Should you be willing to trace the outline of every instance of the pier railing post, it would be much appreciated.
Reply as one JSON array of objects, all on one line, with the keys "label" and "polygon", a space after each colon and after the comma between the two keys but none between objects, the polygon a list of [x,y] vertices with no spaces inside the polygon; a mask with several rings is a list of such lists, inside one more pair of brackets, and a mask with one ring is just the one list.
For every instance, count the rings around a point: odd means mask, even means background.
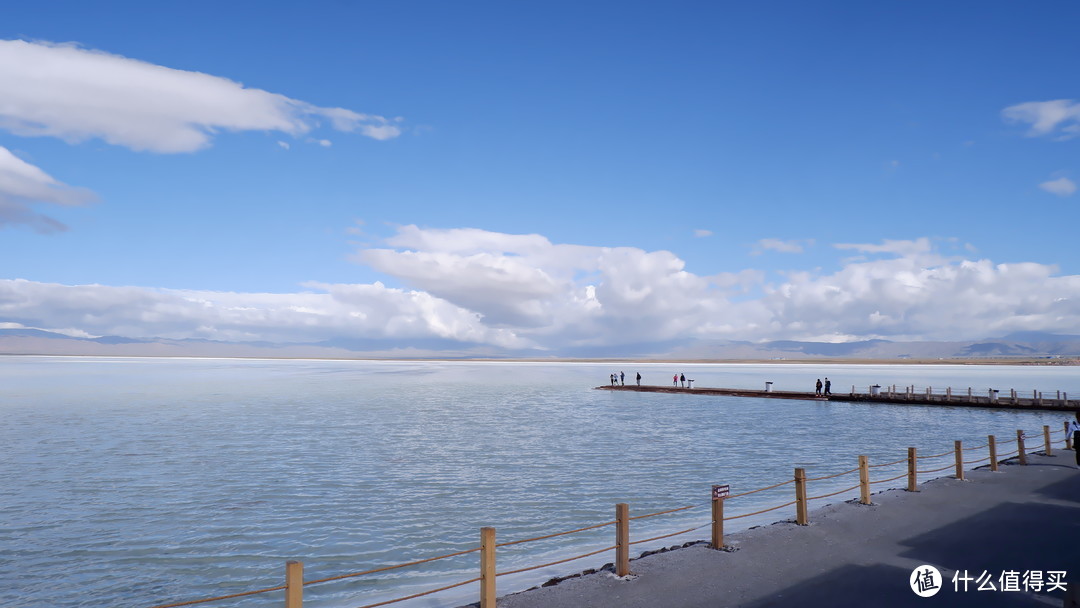
[{"label": "pier railing post", "polygon": [[724,534],[723,527],[724,511],[723,507],[724,499],[720,494],[719,489],[722,486],[716,485],[712,485],[712,527],[711,542],[712,548],[719,550],[724,548],[723,539]]},{"label": "pier railing post", "polygon": [[956,450],[956,478],[963,482],[963,442],[958,440],[953,444]]},{"label": "pier railing post", "polygon": [[908,486],[907,491],[912,492],[917,492],[917,452],[915,447],[908,447]]},{"label": "pier railing post", "polygon": [[1064,427],[1066,442],[1065,449],[1074,449],[1072,438],[1069,432],[1070,425],[1069,421],[1064,421]]},{"label": "pier railing post", "polygon": [[496,608],[496,531],[494,527],[481,527],[481,555],[480,608]]},{"label": "pier railing post", "polygon": [[991,471],[997,472],[999,467],[996,446],[996,438],[993,434],[988,436],[988,441]]},{"label": "pier railing post", "polygon": [[1024,440],[1024,434],[1023,430],[1017,430],[1018,457],[1020,465],[1027,465],[1026,450]]},{"label": "pier railing post", "polygon": [[803,526],[808,525],[808,512],[806,482],[806,474],[804,468],[795,468],[796,511],[796,523]]},{"label": "pier railing post", "polygon": [[620,577],[624,577],[630,574],[629,563],[629,553],[630,549],[629,538],[629,509],[627,503],[618,503],[616,506],[616,575]]},{"label": "pier railing post", "polygon": [[303,594],[303,563],[299,561],[287,561],[286,566],[285,587],[285,608],[302,608]]},{"label": "pier railing post", "polygon": [[973,398],[972,388],[970,387],[969,386],[967,396],[967,400],[969,403],[972,402]]},{"label": "pier railing post", "polygon": [[1052,456],[1052,444],[1050,436],[1050,428],[1047,424],[1043,426],[1044,444],[1044,451],[1046,456]]},{"label": "pier railing post", "polygon": [[860,500],[861,504],[867,505],[871,504],[870,495],[870,481],[868,456],[861,454],[858,458],[859,468],[860,490]]}]

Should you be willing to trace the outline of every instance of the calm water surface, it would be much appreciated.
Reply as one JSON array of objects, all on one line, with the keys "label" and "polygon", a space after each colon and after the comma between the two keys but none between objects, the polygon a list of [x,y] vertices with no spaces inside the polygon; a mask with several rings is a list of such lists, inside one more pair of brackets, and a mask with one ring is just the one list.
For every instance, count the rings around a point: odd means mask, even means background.
[{"label": "calm water surface", "polygon": [[[281,585],[285,560],[302,560],[309,580],[475,548],[481,526],[495,526],[501,543],[611,521],[616,502],[629,502],[632,516],[695,504],[694,510],[632,522],[633,539],[701,526],[689,534],[635,546],[634,552],[708,537],[710,484],[730,483],[734,494],[789,479],[795,466],[807,467],[810,477],[851,469],[860,453],[879,463],[903,458],[909,445],[926,454],[948,451],[956,438],[971,446],[984,445],[987,435],[1015,436],[1015,430],[1059,429],[1065,414],[954,407],[895,406],[596,391],[611,372],[642,373],[645,384],[669,384],[672,373],[685,372],[700,387],[762,388],[767,380],[778,390],[811,390],[816,377],[831,377],[835,393],[872,384],[963,389],[1063,390],[1080,397],[1080,367],[718,365],[303,361],[3,357],[0,368],[0,606],[149,606]],[[353,607],[477,577],[476,553],[396,571],[306,588],[305,607]],[[499,550],[500,572],[553,561],[613,545],[614,531],[609,528]],[[614,560],[611,552],[499,580],[501,594]],[[790,501],[791,485],[731,501],[728,516]],[[476,601],[476,583],[413,602],[411,606],[453,606]],[[793,517],[792,507],[732,522],[743,528]],[[279,592],[205,606],[279,606]],[[812,483],[811,495],[855,485],[856,477]],[[900,465],[875,470],[875,479],[902,473]]]}]

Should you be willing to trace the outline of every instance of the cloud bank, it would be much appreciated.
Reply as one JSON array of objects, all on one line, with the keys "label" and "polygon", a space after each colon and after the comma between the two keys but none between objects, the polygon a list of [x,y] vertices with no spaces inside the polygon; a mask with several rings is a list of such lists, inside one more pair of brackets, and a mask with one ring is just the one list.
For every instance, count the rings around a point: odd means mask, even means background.
[{"label": "cloud bank", "polygon": [[1058,276],[1055,267],[1032,263],[1008,263],[943,257],[929,239],[834,246],[838,251],[856,250],[865,256],[847,262],[835,272],[790,271],[779,281],[767,281],[764,273],[752,269],[704,276],[687,271],[684,262],[671,252],[552,243],[541,235],[513,235],[473,229],[427,229],[405,225],[378,247],[358,250],[354,259],[394,278],[408,287],[394,289],[383,284],[306,284],[307,292],[290,294],[249,294],[100,286],[69,286],[18,280],[0,281],[0,323],[90,335],[310,342],[340,338],[405,340],[434,338],[521,352],[554,353],[575,347],[662,344],[695,339],[738,340],[861,338],[948,340],[979,338],[1018,330],[1069,331],[1080,325],[1080,276]]}]

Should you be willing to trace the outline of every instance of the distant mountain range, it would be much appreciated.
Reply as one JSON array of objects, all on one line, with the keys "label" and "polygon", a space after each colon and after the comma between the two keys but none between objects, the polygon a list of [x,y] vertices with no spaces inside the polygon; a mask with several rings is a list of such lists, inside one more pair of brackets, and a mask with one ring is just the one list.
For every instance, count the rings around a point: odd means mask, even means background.
[{"label": "distant mountain range", "polygon": [[880,339],[839,343],[784,341],[757,343],[741,341],[707,341],[656,343],[567,349],[557,353],[529,351],[505,351],[490,346],[429,339],[410,342],[381,340],[339,339],[313,343],[229,342],[196,339],[135,339],[113,336],[82,338],[34,329],[0,329],[0,355],[170,356],[280,358],[517,358],[724,360],[800,360],[823,359],[923,360],[954,359],[1063,359],[1080,358],[1080,336],[1018,331],[999,338],[969,341],[936,342],[932,341],[896,342]]},{"label": "distant mountain range", "polygon": [[1054,334],[1039,332],[1015,332],[1002,337],[968,341],[924,341],[896,342],[879,339],[853,342],[833,343],[789,341],[776,341],[761,343],[739,342],[700,342],[675,349],[671,354],[672,358],[687,359],[875,359],[881,360],[900,359],[930,360],[935,359],[1021,358],[1068,358],[1080,356],[1080,336]]}]

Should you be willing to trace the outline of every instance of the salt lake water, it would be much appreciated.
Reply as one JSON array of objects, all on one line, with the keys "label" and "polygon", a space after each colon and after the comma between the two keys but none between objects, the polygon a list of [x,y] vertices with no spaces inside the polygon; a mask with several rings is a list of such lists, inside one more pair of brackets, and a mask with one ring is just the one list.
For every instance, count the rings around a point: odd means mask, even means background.
[{"label": "salt lake water", "polygon": [[[970,408],[838,403],[593,390],[613,372],[642,373],[644,383],[670,385],[672,373],[684,372],[699,387],[763,388],[767,380],[778,390],[812,390],[815,379],[829,377],[836,393],[871,384],[966,389],[1080,394],[1080,367],[870,365],[410,362],[2,357],[0,366],[0,606],[151,606],[281,585],[286,560],[303,560],[308,581],[478,547],[480,526],[495,526],[500,543],[612,521],[616,502],[629,502],[632,516],[692,505],[692,510],[632,522],[632,540],[703,525],[689,534],[634,546],[634,552],[708,538],[710,485],[727,482],[735,494],[790,479],[796,465],[815,477],[853,468],[860,453],[879,463],[904,459],[908,445],[928,454],[949,451],[957,438],[970,447],[985,444],[988,433],[1006,440],[1020,430],[1060,429],[1067,414]],[[405,569],[307,587],[305,607],[354,607],[478,577],[476,553]],[[578,534],[499,549],[499,572],[557,560],[614,545],[611,526]],[[611,552],[498,580],[500,595],[614,560]],[[748,512],[793,500],[791,485],[730,501],[725,514]],[[474,583],[398,606],[456,606],[477,600]],[[791,507],[729,522],[728,532],[793,517]],[[281,591],[206,606],[280,606]],[[854,485],[858,479],[848,476],[812,484],[811,495]],[[903,473],[903,464],[874,470],[875,480]],[[817,502],[812,507],[857,495],[851,492]],[[951,456],[925,466],[951,464]],[[876,488],[903,486],[903,479]]]}]

